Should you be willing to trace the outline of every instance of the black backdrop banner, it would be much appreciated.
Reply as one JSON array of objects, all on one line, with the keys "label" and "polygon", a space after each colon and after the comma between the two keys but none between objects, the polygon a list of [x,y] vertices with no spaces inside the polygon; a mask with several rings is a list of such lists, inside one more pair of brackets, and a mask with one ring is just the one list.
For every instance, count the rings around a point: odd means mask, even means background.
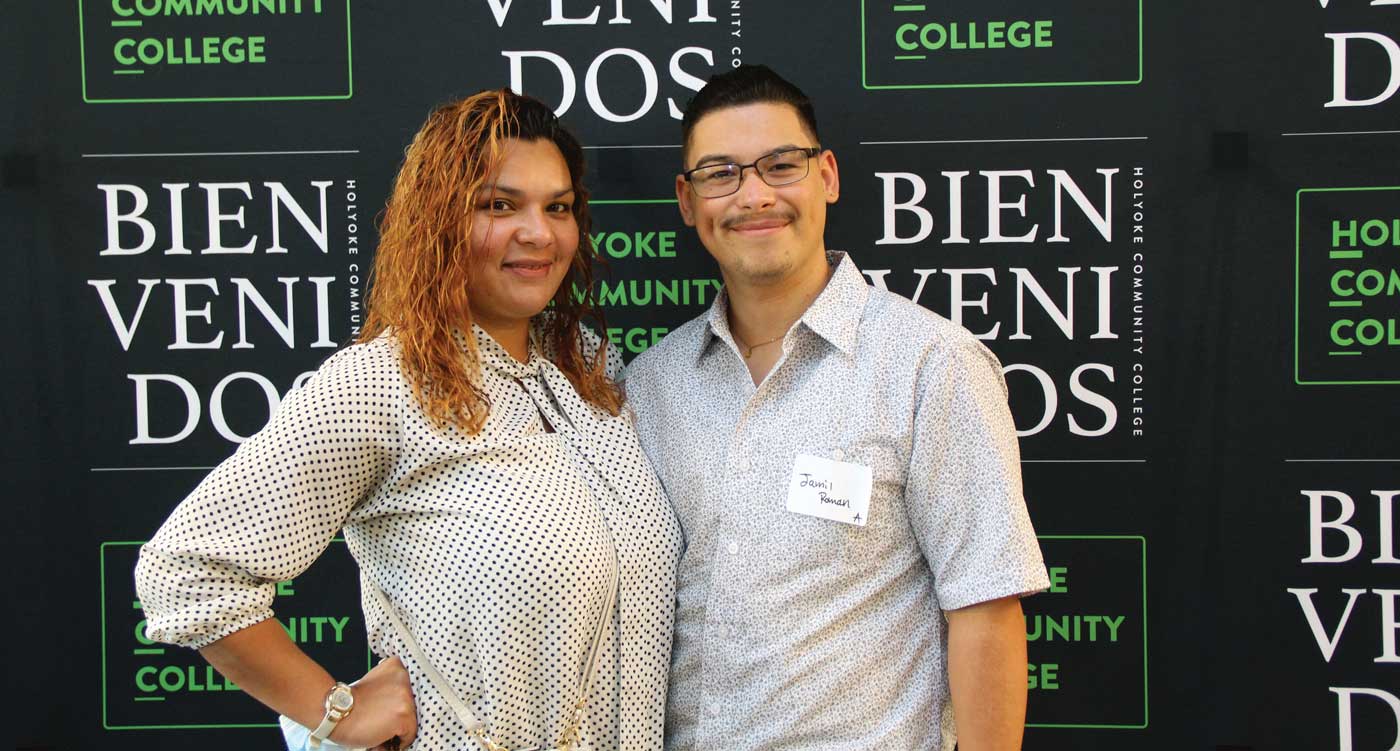
[{"label": "black backdrop banner", "polygon": [[[3,282],[9,318],[4,411],[14,608],[7,673],[18,749],[275,748],[275,718],[186,650],[147,642],[131,576],[137,547],[202,476],[265,422],[285,394],[360,329],[379,212],[407,141],[435,102],[504,85],[549,102],[586,143],[608,336],[630,358],[709,305],[719,287],[718,271],[674,207],[680,109],[710,74],[747,62],[771,64],[815,97],[825,146],[836,152],[845,188],[829,219],[828,246],[848,250],[873,284],[906,296],[972,330],[1002,359],[1022,448],[1026,493],[1055,587],[1025,602],[1030,661],[1026,749],[1400,749],[1400,502],[1400,5],[1379,0],[1277,0],[1269,3],[1132,0],[853,0],[789,3],[755,0],[72,0],[7,8],[2,223],[12,265]],[[277,613],[291,637],[340,675],[356,675],[369,663],[352,562],[337,544],[306,575],[280,585]]]}]

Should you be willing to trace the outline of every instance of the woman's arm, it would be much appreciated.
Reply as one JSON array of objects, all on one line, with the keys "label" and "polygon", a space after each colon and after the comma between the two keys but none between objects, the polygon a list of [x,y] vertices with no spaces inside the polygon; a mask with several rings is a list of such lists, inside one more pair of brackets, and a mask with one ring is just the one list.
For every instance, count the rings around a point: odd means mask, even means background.
[{"label": "woman's arm", "polygon": [[[336,680],[299,650],[272,615],[276,583],[299,576],[320,556],[356,507],[376,490],[394,466],[401,446],[403,388],[394,351],[382,341],[341,351],[327,361],[305,385],[288,395],[266,426],[217,467],[173,512],[142,550],[135,575],[150,638],[196,648],[222,673],[255,698],[304,725],[315,729],[324,714],[324,699]],[[334,736],[350,731],[359,745],[374,745],[402,731],[407,678],[401,674],[402,693],[386,677],[403,668],[396,662],[379,666],[364,690],[366,701],[352,710]],[[392,730],[366,744],[357,729],[375,732]],[[407,696],[409,727],[413,727],[411,696]]]},{"label": "woman's arm", "polygon": [[[317,728],[325,714],[325,697],[337,680],[292,642],[283,627],[275,619],[269,619],[227,636],[201,649],[201,654],[223,675],[255,699],[308,728]],[[416,732],[416,713],[407,671],[396,657],[380,663],[353,685],[354,707],[329,736],[340,745],[352,747],[373,747],[397,736],[405,747],[412,742]]]}]

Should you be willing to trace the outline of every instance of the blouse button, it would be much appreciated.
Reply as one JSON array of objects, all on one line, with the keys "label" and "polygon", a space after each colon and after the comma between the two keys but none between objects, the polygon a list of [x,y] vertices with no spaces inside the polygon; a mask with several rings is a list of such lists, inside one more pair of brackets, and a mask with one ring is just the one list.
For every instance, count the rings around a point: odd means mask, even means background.
[{"label": "blouse button", "polygon": [[735,555],[738,553],[739,549],[737,542],[730,542],[728,545],[728,551],[731,555]]},{"label": "blouse button", "polygon": [[838,448],[831,451],[832,458],[838,461],[842,461],[845,455],[843,449]]}]

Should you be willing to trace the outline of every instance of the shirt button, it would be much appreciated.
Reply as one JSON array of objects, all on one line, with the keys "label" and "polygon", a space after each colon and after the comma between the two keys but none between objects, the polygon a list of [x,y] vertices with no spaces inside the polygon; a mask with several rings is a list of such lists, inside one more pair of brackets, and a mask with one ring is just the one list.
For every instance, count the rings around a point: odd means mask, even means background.
[{"label": "shirt button", "polygon": [[722,713],[723,709],[722,705],[718,702],[713,702],[708,705],[709,712],[713,715],[718,715]]},{"label": "shirt button", "polygon": [[845,455],[842,449],[838,448],[832,451],[831,454],[832,458],[838,461],[842,461]]},{"label": "shirt button", "polygon": [[740,457],[736,462],[737,469],[742,472],[747,472],[750,467],[750,463],[747,457]]},{"label": "shirt button", "polygon": [[728,551],[731,555],[735,555],[738,553],[739,549],[737,542],[730,542],[727,547]]}]

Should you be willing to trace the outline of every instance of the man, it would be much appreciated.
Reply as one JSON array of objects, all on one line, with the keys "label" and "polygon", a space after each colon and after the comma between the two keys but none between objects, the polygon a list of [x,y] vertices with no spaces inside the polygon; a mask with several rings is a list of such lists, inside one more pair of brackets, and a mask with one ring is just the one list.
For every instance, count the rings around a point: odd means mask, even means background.
[{"label": "man", "polygon": [[678,574],[678,604],[666,732],[669,749],[928,749],[974,751],[1020,748],[1027,689],[1024,625],[1018,597],[1049,585],[1021,494],[1018,451],[998,361],[970,333],[900,297],[869,287],[848,256],[824,249],[825,211],[840,196],[836,157],[819,145],[812,105],[798,89],[766,68],[746,66],[711,79],[689,104],[683,120],[683,170],[674,184],[681,213],[719,265],[726,286],[708,313],[682,326],[631,364],[625,384],[644,447],[661,476],[687,538]]}]

